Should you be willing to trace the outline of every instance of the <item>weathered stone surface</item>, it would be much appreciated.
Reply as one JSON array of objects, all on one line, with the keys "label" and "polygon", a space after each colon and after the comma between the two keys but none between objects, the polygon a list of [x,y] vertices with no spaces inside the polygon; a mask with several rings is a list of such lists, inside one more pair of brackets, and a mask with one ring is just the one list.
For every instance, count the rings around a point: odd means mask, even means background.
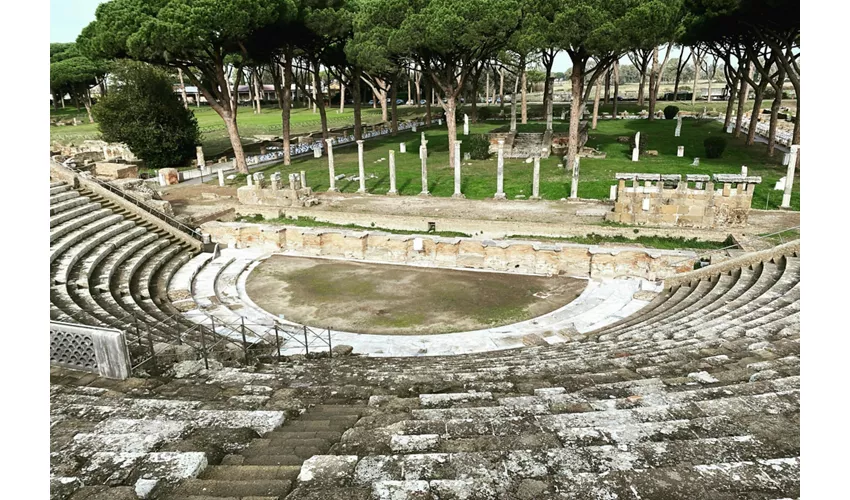
[{"label": "weathered stone surface", "polygon": [[350,355],[353,351],[353,347],[349,345],[335,345],[332,349],[333,356],[346,356]]},{"label": "weathered stone surface", "polygon": [[302,465],[301,470],[298,476],[298,481],[302,483],[307,483],[312,486],[346,486],[351,484],[354,474],[355,467],[358,461],[358,456],[345,456],[315,455],[305,461]]}]

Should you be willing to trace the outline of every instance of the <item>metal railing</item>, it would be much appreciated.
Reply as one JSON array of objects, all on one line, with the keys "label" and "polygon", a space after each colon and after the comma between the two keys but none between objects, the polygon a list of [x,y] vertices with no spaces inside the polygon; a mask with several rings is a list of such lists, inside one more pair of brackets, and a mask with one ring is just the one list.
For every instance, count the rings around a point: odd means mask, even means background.
[{"label": "metal railing", "polygon": [[162,220],[168,224],[195,239],[202,242],[203,240],[201,232],[194,228],[158,210],[151,207],[120,189],[91,175],[86,175],[81,169],[62,164],[61,166],[67,168],[86,180],[92,182],[140,208],[146,212]]}]

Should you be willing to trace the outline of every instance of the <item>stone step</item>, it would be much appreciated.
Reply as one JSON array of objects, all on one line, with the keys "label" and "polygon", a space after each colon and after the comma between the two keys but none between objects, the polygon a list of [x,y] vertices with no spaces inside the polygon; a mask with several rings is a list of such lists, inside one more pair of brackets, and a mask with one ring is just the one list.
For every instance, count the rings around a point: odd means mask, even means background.
[{"label": "stone step", "polygon": [[210,466],[205,469],[202,478],[204,480],[239,480],[243,481],[266,480],[285,480],[294,481],[297,477],[300,470],[299,466],[273,466],[251,465],[219,465],[217,466]]},{"label": "stone step", "polygon": [[270,479],[230,480],[202,479],[190,479],[185,481],[174,491],[173,496],[187,496],[230,497],[241,498],[254,496],[259,497],[283,497],[290,492],[292,484],[291,480]]},{"label": "stone step", "polygon": [[305,458],[292,454],[259,454],[254,456],[244,456],[243,466],[244,465],[284,466],[300,466],[303,462]]}]

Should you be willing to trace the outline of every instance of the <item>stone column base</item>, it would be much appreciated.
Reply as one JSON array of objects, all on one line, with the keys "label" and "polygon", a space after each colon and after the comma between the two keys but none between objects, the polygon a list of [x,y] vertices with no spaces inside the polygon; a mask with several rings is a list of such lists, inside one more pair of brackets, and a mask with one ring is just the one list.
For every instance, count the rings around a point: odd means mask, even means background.
[{"label": "stone column base", "polygon": [[389,191],[385,194],[388,196],[398,196],[398,192],[396,191]]},{"label": "stone column base", "polygon": [[462,193],[455,193],[450,197],[457,199],[464,199],[466,198],[464,194]]},{"label": "stone column base", "polygon": [[327,192],[340,192],[339,188],[333,187],[327,189]]},{"label": "stone column base", "polygon": [[430,192],[426,191],[421,191],[418,196],[428,197],[431,196]]},{"label": "stone column base", "polygon": [[541,197],[537,196],[533,196],[528,198],[530,200],[537,201],[541,200]]},{"label": "stone column base", "polygon": [[498,193],[494,194],[494,199],[498,200],[502,200],[506,199],[506,197],[505,193]]},{"label": "stone column base", "polygon": [[364,189],[358,189],[356,192],[356,193],[361,194],[367,194],[367,191]]}]

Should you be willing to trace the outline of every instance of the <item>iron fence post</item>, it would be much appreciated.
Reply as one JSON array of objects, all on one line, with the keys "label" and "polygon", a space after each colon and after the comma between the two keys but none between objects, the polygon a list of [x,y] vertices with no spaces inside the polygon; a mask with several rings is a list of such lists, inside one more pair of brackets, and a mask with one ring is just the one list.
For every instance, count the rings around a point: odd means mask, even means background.
[{"label": "iron fence post", "polygon": [[249,359],[247,342],[246,338],[245,327],[244,316],[240,316],[241,324],[241,332],[243,348],[245,359],[246,366]]},{"label": "iron fence post", "polygon": [[309,350],[308,346],[309,342],[308,341],[307,326],[303,324],[304,342],[305,350],[305,354],[309,354]]},{"label": "iron fence post", "polygon": [[277,359],[279,363],[281,361],[281,357],[280,350],[281,349],[279,335],[278,328],[276,323],[274,323],[275,341],[276,339]]},{"label": "iron fence post", "polygon": [[332,349],[331,332],[331,328],[329,325],[328,330],[328,336],[329,354],[329,358],[332,358]]},{"label": "iron fence post", "polygon": [[198,325],[200,326],[199,330],[200,336],[201,350],[202,356],[204,360],[205,365],[205,369],[209,369],[205,338],[204,329],[202,325]]},{"label": "iron fence post", "polygon": [[157,362],[156,360],[154,347],[151,333],[150,328],[146,325],[147,336],[148,340],[148,346],[151,358],[152,363],[155,369],[157,366]]},{"label": "iron fence post", "polygon": [[140,333],[138,322],[138,318],[134,312],[133,315],[134,325],[139,344],[141,348],[143,344],[141,332]]}]

